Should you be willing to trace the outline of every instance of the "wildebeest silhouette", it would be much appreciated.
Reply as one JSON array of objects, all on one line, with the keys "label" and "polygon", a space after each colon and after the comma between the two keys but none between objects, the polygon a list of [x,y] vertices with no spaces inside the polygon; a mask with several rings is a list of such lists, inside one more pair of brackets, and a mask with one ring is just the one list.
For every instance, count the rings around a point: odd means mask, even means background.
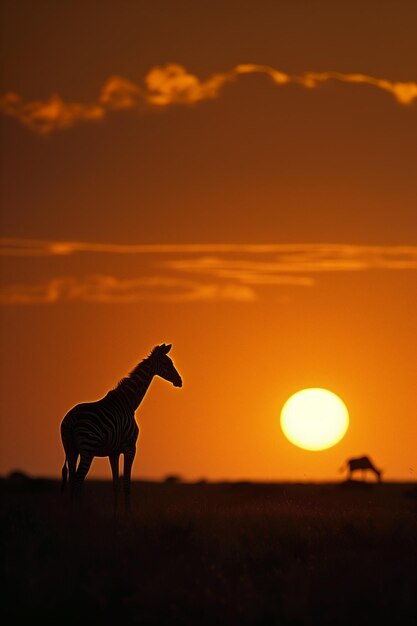
[{"label": "wildebeest silhouette", "polygon": [[348,480],[352,480],[352,473],[356,471],[361,470],[362,480],[365,480],[368,469],[369,470],[374,473],[378,481],[381,482],[382,478],[382,470],[375,467],[375,466],[368,456],[364,456],[360,457],[347,459],[339,471],[344,471],[346,468],[348,471]]}]

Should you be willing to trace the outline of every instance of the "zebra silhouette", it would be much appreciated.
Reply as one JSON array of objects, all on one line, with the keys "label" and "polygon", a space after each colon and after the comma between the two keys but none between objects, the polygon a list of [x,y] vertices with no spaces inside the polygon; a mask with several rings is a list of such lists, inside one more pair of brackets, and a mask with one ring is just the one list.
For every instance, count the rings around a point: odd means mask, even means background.
[{"label": "zebra silhouette", "polygon": [[366,472],[369,470],[373,472],[380,483],[382,479],[382,471],[376,468],[372,461],[366,456],[361,457],[348,459],[339,471],[344,471],[346,468],[348,471],[348,480],[351,480],[353,471],[361,470],[362,476],[362,480],[364,480],[366,476]]},{"label": "zebra silhouette", "polygon": [[64,490],[69,472],[69,480],[72,496],[77,495],[95,457],[109,457],[112,472],[115,502],[115,510],[118,505],[120,485],[119,480],[119,464],[120,454],[124,455],[123,480],[126,510],[130,510],[130,493],[131,471],[136,452],[136,443],[140,431],[135,419],[135,414],[155,375],[169,381],[176,387],[182,387],[182,379],[168,354],[172,345],[162,344],[153,348],[148,357],[144,359],[124,378],[100,400],[76,405],[66,414],[61,423],[61,437],[66,456],[62,470],[62,490]]}]

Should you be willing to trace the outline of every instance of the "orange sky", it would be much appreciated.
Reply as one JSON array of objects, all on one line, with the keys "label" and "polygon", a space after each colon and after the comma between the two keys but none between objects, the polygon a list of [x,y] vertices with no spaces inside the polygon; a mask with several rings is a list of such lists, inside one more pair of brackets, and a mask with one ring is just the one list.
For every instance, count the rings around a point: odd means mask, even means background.
[{"label": "orange sky", "polygon": [[[31,1],[20,3],[2,2],[3,73],[0,105],[2,129],[1,440],[0,473],[20,469],[37,475],[58,476],[64,459],[58,429],[65,412],[76,403],[100,398],[159,342],[173,342],[172,356],[185,382],[182,390],[156,379],[136,415],[141,431],[133,474],[138,478],[158,478],[175,472],[186,479],[339,480],[338,469],[347,457],[369,453],[388,479],[415,480],[417,471],[416,324],[417,294],[417,75],[416,4],[390,1],[372,2],[209,2]],[[341,396],[350,411],[350,428],[341,443],[323,452],[301,451],[285,439],[279,428],[280,408],[293,392],[311,386],[327,387]],[[95,460],[90,476],[111,476],[107,460]]]}]

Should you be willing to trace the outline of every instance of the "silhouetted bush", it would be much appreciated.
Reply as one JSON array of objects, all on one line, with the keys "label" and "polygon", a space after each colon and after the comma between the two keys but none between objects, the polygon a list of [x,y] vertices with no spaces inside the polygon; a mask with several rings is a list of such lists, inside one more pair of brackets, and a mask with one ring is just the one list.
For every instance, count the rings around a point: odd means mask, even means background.
[{"label": "silhouetted bush", "polygon": [[170,484],[177,484],[181,482],[181,477],[177,475],[167,475],[165,478],[165,483]]}]

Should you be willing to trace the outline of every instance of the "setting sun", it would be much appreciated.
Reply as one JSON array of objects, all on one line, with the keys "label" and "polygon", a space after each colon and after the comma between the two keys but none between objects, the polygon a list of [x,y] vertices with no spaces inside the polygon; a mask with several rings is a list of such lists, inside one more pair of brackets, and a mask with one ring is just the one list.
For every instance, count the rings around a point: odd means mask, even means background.
[{"label": "setting sun", "polygon": [[284,405],[281,414],[281,427],[288,440],[295,445],[301,448],[314,451],[326,449],[333,446],[343,438],[349,426],[349,414],[344,402],[335,394],[328,390],[320,388],[312,388],[299,391],[290,397]]}]

